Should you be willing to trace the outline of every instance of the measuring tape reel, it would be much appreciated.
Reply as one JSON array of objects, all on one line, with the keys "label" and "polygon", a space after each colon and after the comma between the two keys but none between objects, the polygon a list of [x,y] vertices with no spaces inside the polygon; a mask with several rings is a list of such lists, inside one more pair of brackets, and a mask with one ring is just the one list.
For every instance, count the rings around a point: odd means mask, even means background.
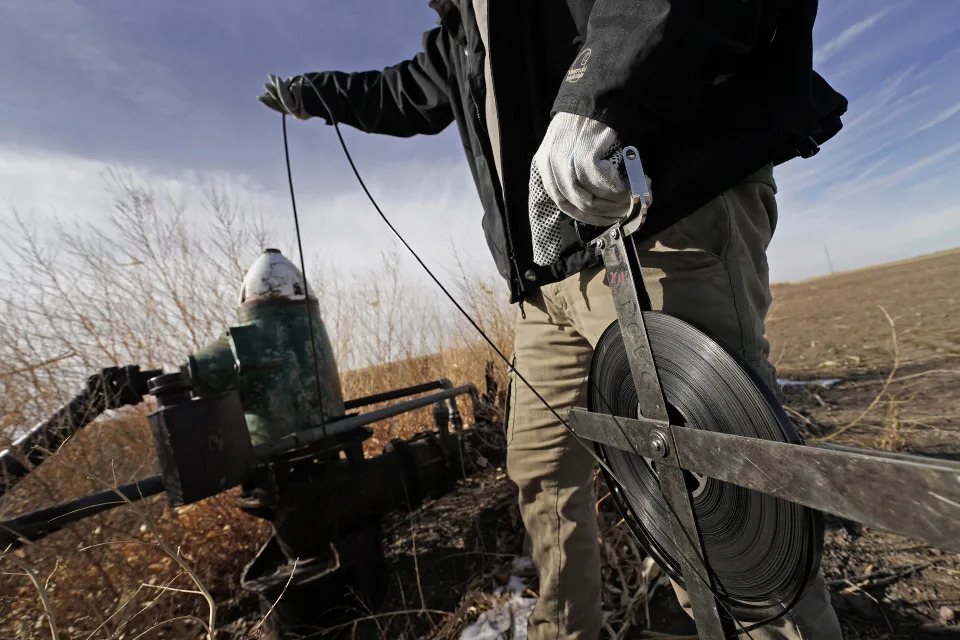
[{"label": "measuring tape reel", "polygon": [[[707,477],[697,477],[685,471],[697,524],[717,598],[738,620],[755,622],[776,618],[795,603],[819,568],[823,534],[822,514],[812,509]],[[645,311],[643,316],[652,353],[672,425],[782,442],[802,442],[775,397],[745,362],[690,325],[664,313]],[[604,470],[614,502],[638,541],[672,579],[684,584],[674,538],[676,514],[672,514],[659,486],[656,462],[637,454],[596,443],[597,452],[624,486],[620,485]],[[589,375],[588,410],[628,418],[638,417],[638,397],[618,323],[614,321],[601,337],[594,352]]]}]

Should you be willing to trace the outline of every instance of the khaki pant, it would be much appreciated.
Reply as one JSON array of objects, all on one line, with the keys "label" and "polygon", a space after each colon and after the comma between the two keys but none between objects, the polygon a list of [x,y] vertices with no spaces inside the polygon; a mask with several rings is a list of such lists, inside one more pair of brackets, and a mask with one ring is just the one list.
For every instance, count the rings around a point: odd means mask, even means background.
[{"label": "khaki pant", "polygon": [[[738,351],[775,389],[775,372],[768,360],[769,345],[764,336],[764,319],[771,302],[766,253],[777,219],[772,170],[768,166],[639,247],[640,259],[653,307],[691,323]],[[521,515],[532,542],[533,556],[540,576],[540,597],[527,625],[530,640],[596,640],[601,629],[600,566],[595,497],[593,489],[594,460],[520,380],[512,384],[511,411],[508,421],[507,473],[518,486]],[[583,406],[587,373],[594,345],[617,315],[602,269],[592,269],[545,287],[525,303],[526,319],[517,317],[515,355],[517,369],[562,416],[572,406]],[[791,612],[769,626],[749,632],[754,639],[795,638],[835,639],[842,636],[821,575]],[[682,604],[690,612],[685,593],[677,589]]]}]

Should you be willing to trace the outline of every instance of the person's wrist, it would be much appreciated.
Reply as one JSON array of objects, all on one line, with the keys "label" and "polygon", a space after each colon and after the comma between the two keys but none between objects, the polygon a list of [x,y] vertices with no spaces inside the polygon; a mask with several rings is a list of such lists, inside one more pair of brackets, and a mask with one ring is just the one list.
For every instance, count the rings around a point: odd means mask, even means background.
[{"label": "person's wrist", "polygon": [[296,84],[299,92],[298,96],[300,101],[301,109],[307,117],[316,117],[330,123],[331,119],[327,108],[319,93],[319,88],[316,84],[317,80],[311,78],[306,74],[298,75]]}]

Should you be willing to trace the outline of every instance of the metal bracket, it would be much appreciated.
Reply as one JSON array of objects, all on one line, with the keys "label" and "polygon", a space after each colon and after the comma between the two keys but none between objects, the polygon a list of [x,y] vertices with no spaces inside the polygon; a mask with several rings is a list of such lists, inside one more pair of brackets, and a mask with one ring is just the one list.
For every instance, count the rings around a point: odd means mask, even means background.
[{"label": "metal bracket", "polygon": [[635,442],[630,432],[620,429],[620,441],[641,456],[655,459],[661,487],[668,504],[676,516],[674,520],[675,543],[679,548],[681,568],[700,636],[705,640],[723,640],[726,636],[714,592],[692,506],[691,497],[677,458],[677,452],[662,390],[647,335],[642,313],[651,308],[632,234],[643,224],[651,199],[637,150],[633,147],[626,147],[623,155],[631,190],[631,208],[627,216],[598,237],[594,243],[603,260],[614,301],[632,375],[637,390],[641,417],[656,426],[643,442]]},{"label": "metal bracket", "polygon": [[640,159],[638,150],[634,147],[628,146],[623,149],[622,156],[630,188],[631,203],[629,212],[620,224],[624,235],[629,236],[639,229],[645,221],[647,212],[652,202],[652,195]]},{"label": "metal bracket", "polygon": [[663,424],[658,420],[615,417],[573,408],[568,415],[568,424],[579,437],[656,460],[659,434],[669,434],[678,466],[691,473],[697,473],[924,542],[946,551],[960,551],[960,479],[960,462],[822,443],[802,445],[778,442]]}]

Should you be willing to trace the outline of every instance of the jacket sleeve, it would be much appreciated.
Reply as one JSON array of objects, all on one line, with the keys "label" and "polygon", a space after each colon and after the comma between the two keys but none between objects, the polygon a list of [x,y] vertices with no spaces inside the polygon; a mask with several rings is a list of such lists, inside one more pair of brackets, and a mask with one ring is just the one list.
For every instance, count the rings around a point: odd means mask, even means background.
[{"label": "jacket sleeve", "polygon": [[[667,124],[681,121],[697,104],[708,86],[721,83],[739,58],[754,48],[761,30],[761,0],[595,0],[584,29],[580,29],[585,42],[562,82],[553,110],[573,113],[602,121],[635,145],[656,136]],[[767,4],[783,4],[784,0],[766,0]]]},{"label": "jacket sleeve", "polygon": [[310,114],[330,121],[332,116],[338,123],[350,125],[364,132],[406,137],[418,134],[437,134],[453,121],[448,85],[450,69],[448,56],[442,45],[443,35],[439,27],[424,34],[422,51],[413,58],[382,70],[351,73],[333,71],[305,74],[311,82],[304,82],[303,91],[304,105]]}]

